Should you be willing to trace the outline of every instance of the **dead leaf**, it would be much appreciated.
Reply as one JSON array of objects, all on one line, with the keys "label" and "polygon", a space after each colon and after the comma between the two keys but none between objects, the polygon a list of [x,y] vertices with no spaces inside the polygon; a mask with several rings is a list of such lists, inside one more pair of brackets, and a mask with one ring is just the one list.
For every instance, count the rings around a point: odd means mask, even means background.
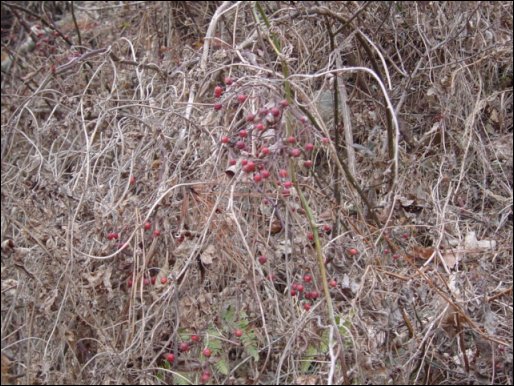
[{"label": "dead leaf", "polygon": [[203,265],[207,266],[211,264],[212,264],[213,261],[215,257],[216,252],[216,248],[211,244],[209,244],[202,254],[201,253],[200,259]]}]

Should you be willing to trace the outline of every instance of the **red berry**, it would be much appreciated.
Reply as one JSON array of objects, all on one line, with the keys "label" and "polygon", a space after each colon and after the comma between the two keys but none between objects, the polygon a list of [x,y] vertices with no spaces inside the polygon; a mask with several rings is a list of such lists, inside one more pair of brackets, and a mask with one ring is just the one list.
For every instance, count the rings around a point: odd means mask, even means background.
[{"label": "red berry", "polygon": [[282,192],[283,197],[289,197],[290,195],[290,190],[288,189],[283,189]]},{"label": "red berry", "polygon": [[166,355],[166,359],[170,364],[174,362],[175,356],[173,353],[169,353]]},{"label": "red berry", "polygon": [[358,254],[358,250],[354,248],[350,248],[349,250],[348,248],[348,253],[353,256],[357,255]]},{"label": "red berry", "polygon": [[129,288],[131,288],[133,284],[133,282],[132,278],[129,278],[127,282],[128,289]]},{"label": "red berry", "polygon": [[264,131],[265,129],[265,128],[264,124],[260,123],[258,123],[255,127],[256,129],[260,131]]},{"label": "red berry", "polygon": [[134,185],[136,183],[136,179],[135,176],[130,176],[129,183],[130,185]]},{"label": "red berry", "polygon": [[168,280],[166,276],[162,276],[160,280],[161,284],[163,284],[163,285],[167,283]]},{"label": "red berry", "polygon": [[245,143],[242,141],[237,141],[235,146],[237,146],[235,147],[241,150],[245,148]]},{"label": "red berry", "polygon": [[218,111],[222,109],[222,104],[220,103],[215,103],[213,106],[214,110]]},{"label": "red berry", "polygon": [[264,155],[269,155],[270,153],[270,149],[268,147],[264,147],[261,149],[261,153]]},{"label": "red berry", "polygon": [[287,181],[283,183],[283,185],[285,188],[290,189],[293,185],[294,184],[290,181]]},{"label": "red berry", "polygon": [[222,136],[221,138],[221,142],[224,144],[228,144],[230,142],[230,138],[227,136]]},{"label": "red berry", "polygon": [[234,331],[234,335],[237,337],[241,337],[243,335],[243,331],[241,329],[237,329]]},{"label": "red berry", "polygon": [[333,288],[336,288],[337,287],[337,283],[336,280],[333,279],[329,281],[329,286]]},{"label": "red berry", "polygon": [[280,169],[279,172],[279,176],[283,178],[285,178],[289,175],[288,174],[287,170],[283,169]]},{"label": "red berry", "polygon": [[311,168],[313,165],[313,161],[309,160],[305,160],[303,164],[305,168]]},{"label": "red berry", "polygon": [[144,230],[149,230],[151,227],[151,223],[149,222],[145,222],[144,226]]},{"label": "red berry", "polygon": [[247,159],[243,159],[241,162],[242,166],[246,166],[248,164],[248,160]]},{"label": "red berry", "polygon": [[307,143],[304,148],[305,148],[306,151],[312,151],[314,149],[314,145],[311,143]]},{"label": "red berry", "polygon": [[291,144],[297,143],[296,142],[296,138],[294,136],[290,136],[287,138],[287,142]]},{"label": "red berry", "polygon": [[239,95],[237,97],[238,102],[241,103],[241,104],[245,102],[247,98],[247,96],[243,94]]},{"label": "red berry", "polygon": [[181,344],[180,342],[179,349],[181,352],[185,352],[189,351],[190,347],[188,343],[186,342],[182,342]]},{"label": "red berry", "polygon": [[220,86],[216,86],[214,89],[214,96],[217,98],[221,97],[221,96],[223,93],[223,88]]},{"label": "red berry", "polygon": [[309,303],[305,303],[304,302],[303,307],[305,311],[309,311],[311,307],[311,304]]},{"label": "red berry", "polygon": [[312,232],[308,232],[307,235],[308,240],[313,241],[314,241],[314,233]]},{"label": "red berry", "polygon": [[324,144],[328,144],[330,143],[330,139],[325,137],[321,139],[321,142]]},{"label": "red berry", "polygon": [[290,293],[292,297],[293,296],[296,296],[296,289],[291,289]]},{"label": "red berry", "polygon": [[313,282],[312,281],[312,276],[309,274],[305,274],[303,277],[304,282],[309,283]]},{"label": "red berry", "polygon": [[401,259],[400,258],[401,256],[399,254],[395,254],[391,257],[395,260]]},{"label": "red berry", "polygon": [[329,233],[330,233],[332,229],[330,225],[326,224],[323,227],[323,231],[328,234]]},{"label": "red berry", "polygon": [[247,173],[249,173],[255,171],[255,167],[256,167],[254,162],[252,161],[248,161],[246,165],[243,170]]},{"label": "red berry", "polygon": [[119,234],[114,232],[109,232],[107,236],[108,240],[114,240],[119,238]]},{"label": "red berry", "polygon": [[289,102],[285,99],[284,99],[279,102],[279,103],[281,107],[285,108],[289,106]]},{"label": "red berry", "polygon": [[212,355],[212,351],[208,348],[205,348],[202,352],[203,355],[208,358],[209,357]]},{"label": "red berry", "polygon": [[191,341],[197,343],[201,341],[201,340],[200,336],[199,336],[195,334],[191,336]]},{"label": "red berry", "polygon": [[225,77],[224,82],[225,84],[230,86],[231,85],[233,84],[233,79],[230,77]]},{"label": "red berry", "polygon": [[310,292],[310,298],[314,300],[316,300],[320,295],[318,291],[313,290],[313,291]]},{"label": "red berry", "polygon": [[146,286],[150,285],[151,281],[149,280],[151,279],[145,278],[143,281],[144,286]]},{"label": "red berry", "polygon": [[254,182],[258,183],[262,181],[262,177],[261,174],[257,173],[253,176],[253,178]]},{"label": "red berry", "polygon": [[255,119],[255,115],[253,113],[249,113],[246,117],[246,121],[249,122],[253,122]]},{"label": "red berry", "polygon": [[294,149],[291,149],[290,155],[293,157],[299,157],[301,154],[301,150],[297,148],[292,148]]},{"label": "red berry", "polygon": [[159,237],[161,234],[160,230],[156,229],[153,231],[153,236],[155,237]]},{"label": "red berry", "polygon": [[151,277],[151,284],[154,285],[155,285],[156,281],[156,276],[152,276],[154,277]]},{"label": "red berry", "polygon": [[262,169],[260,173],[262,177],[263,178],[265,179],[269,177],[270,176],[270,172],[268,170],[264,169]]},{"label": "red berry", "polygon": [[229,159],[229,165],[232,166],[236,165],[237,161],[235,159],[231,159],[230,161]]},{"label": "red berry", "polygon": [[297,284],[296,286],[296,290],[299,292],[303,292],[304,290],[304,286],[301,284]]},{"label": "red berry", "polygon": [[258,257],[258,259],[259,263],[263,265],[264,264],[267,262],[267,257],[262,255]]},{"label": "red berry", "polygon": [[242,138],[246,138],[248,135],[248,134],[247,130],[244,129],[239,132],[239,136]]},{"label": "red berry", "polygon": [[200,381],[203,383],[207,383],[205,382],[209,381],[210,377],[211,377],[211,373],[207,370],[203,372],[200,378]]},{"label": "red berry", "polygon": [[271,113],[274,117],[279,117],[280,115],[280,110],[276,107],[274,107],[270,109]]}]

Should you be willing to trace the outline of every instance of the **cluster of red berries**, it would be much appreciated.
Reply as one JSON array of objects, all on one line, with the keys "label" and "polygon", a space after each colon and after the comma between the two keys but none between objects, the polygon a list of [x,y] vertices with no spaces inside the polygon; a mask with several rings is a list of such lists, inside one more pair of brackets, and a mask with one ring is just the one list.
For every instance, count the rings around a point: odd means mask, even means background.
[{"label": "cluster of red berries", "polygon": [[[149,286],[150,284],[155,285],[157,280],[157,276],[153,276],[150,278],[145,277],[143,280],[143,285],[145,286]],[[168,282],[168,278],[165,276],[163,276],[162,278],[161,276],[160,282],[163,286],[164,285]],[[130,277],[127,281],[127,285],[130,289],[133,285],[133,279]]]},{"label": "cluster of red berries", "polygon": [[[241,129],[233,139],[226,135],[222,136],[220,140],[222,144],[232,147],[236,150],[242,151],[250,149],[247,143],[249,139],[259,140],[263,132],[269,129],[276,128],[280,123],[283,112],[289,105],[288,101],[284,99],[280,101],[277,105],[270,108],[261,108],[255,113],[248,113],[245,119],[249,127]],[[258,184],[263,182],[271,176],[270,170],[266,168],[266,157],[270,156],[272,152],[271,148],[263,144],[254,155],[256,161],[244,159],[240,162],[245,173],[253,173],[253,181]],[[286,154],[293,158],[299,158],[303,154],[308,158],[310,153],[315,149],[314,143],[306,143],[303,148],[296,147],[298,140],[295,136],[290,136],[284,139],[284,143],[289,147],[284,149]],[[225,91],[221,85],[217,85],[214,89],[214,97],[217,99],[221,98]],[[245,95],[241,94],[236,97],[239,104],[243,104],[249,98]],[[303,166],[307,169],[312,168],[314,163],[309,159],[303,160]],[[290,195],[290,187],[284,187],[282,193],[285,198]],[[232,78],[225,78],[225,85],[230,86],[234,82]],[[229,159],[229,165],[233,166],[237,164],[236,159]],[[214,108],[219,111],[222,107],[221,103],[216,103]],[[300,120],[303,124],[307,124],[307,118],[303,116]]]}]

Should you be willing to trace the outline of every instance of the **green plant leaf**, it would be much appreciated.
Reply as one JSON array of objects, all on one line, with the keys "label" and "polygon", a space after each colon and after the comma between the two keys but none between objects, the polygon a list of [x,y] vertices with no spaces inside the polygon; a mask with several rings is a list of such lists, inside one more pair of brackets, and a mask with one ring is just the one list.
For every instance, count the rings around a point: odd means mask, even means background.
[{"label": "green plant leaf", "polygon": [[227,375],[230,373],[229,365],[225,359],[220,359],[219,361],[215,363],[215,367],[218,372],[226,376]]},{"label": "green plant leaf", "polygon": [[319,355],[319,352],[315,345],[309,345],[303,357],[302,363],[300,369],[300,370],[302,374],[307,373],[312,364],[314,358],[318,355]]}]

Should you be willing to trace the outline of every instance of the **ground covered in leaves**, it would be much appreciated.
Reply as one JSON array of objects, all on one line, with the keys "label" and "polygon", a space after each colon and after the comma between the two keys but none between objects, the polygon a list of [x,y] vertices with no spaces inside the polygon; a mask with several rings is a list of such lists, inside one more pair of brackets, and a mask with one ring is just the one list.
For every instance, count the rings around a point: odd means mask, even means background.
[{"label": "ground covered in leaves", "polygon": [[70,9],[67,2],[2,2],[1,230],[2,238],[2,383],[21,384],[198,384],[326,384],[512,384],[512,2],[79,2]]}]

